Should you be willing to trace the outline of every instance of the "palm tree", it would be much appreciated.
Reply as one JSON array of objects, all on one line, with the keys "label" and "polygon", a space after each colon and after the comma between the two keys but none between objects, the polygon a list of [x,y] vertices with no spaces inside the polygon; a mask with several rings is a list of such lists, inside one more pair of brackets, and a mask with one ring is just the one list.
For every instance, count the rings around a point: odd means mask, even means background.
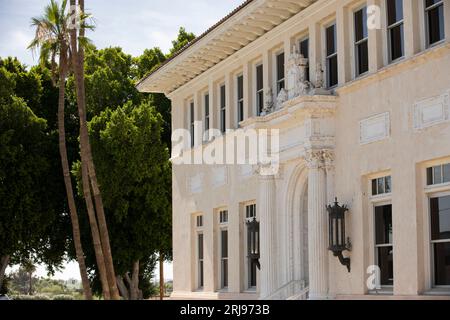
[{"label": "palm tree", "polygon": [[[77,101],[80,125],[80,142],[82,169],[83,190],[86,198],[91,192],[95,202],[95,208],[100,234],[102,248],[105,260],[107,278],[109,285],[109,291],[111,298],[116,300],[120,299],[119,291],[117,286],[111,250],[108,230],[104,210],[102,199],[96,175],[95,166],[93,161],[87,126],[85,90],[84,79],[84,43],[86,42],[85,29],[90,27],[84,21],[87,16],[84,9],[84,0],[78,0],[80,11],[79,17],[72,16],[72,24],[76,25],[76,18],[80,21],[79,35],[76,28],[71,28],[70,33],[70,40],[76,87]],[[76,7],[76,0],[70,0],[71,9]]]},{"label": "palm tree", "polygon": [[[45,8],[44,14],[40,17],[32,18],[32,24],[36,29],[36,33],[35,37],[28,48],[34,50],[40,48],[40,60],[41,64],[51,63],[52,78],[54,85],[59,87],[58,114],[59,148],[65,185],[71,220],[74,243],[76,255],[79,266],[85,298],[91,301],[92,297],[92,293],[87,273],[84,254],[81,242],[80,230],[78,216],[74,198],[73,190],[69,167],[67,152],[65,133],[64,113],[65,91],[65,81],[70,69],[69,19],[68,15],[66,12],[67,0],[64,0],[60,6],[53,0]],[[59,57],[59,67],[57,67],[56,61],[56,57]]]}]

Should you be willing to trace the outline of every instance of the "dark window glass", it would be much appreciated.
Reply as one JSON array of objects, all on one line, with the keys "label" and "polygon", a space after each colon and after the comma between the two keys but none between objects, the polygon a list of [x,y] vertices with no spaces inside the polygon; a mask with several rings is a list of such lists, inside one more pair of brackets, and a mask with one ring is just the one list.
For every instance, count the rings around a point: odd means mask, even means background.
[{"label": "dark window glass", "polygon": [[285,68],[284,69],[285,62],[284,53],[282,53],[276,56],[278,57],[276,58],[277,62],[277,93],[278,93],[284,88]]},{"label": "dark window glass", "polygon": [[222,287],[224,288],[228,287],[228,261],[229,260],[225,259],[223,260],[222,261]]},{"label": "dark window glass", "polygon": [[365,6],[364,8],[354,13],[355,35],[356,64],[356,74],[360,75],[368,71],[368,39],[367,16],[367,10]]},{"label": "dark window glass", "polygon": [[327,47],[326,45],[327,52],[327,56],[329,56],[335,53],[336,53],[336,38],[335,25],[332,25],[326,29],[326,39]]},{"label": "dark window glass", "polygon": [[445,35],[444,34],[444,10],[443,1],[438,1],[426,0],[426,11],[428,34],[428,44],[431,45],[444,39]]},{"label": "dark window glass", "polygon": [[387,176],[386,178],[385,176],[385,192],[387,193],[391,193],[392,189],[392,180],[391,176]]},{"label": "dark window glass", "polygon": [[[210,128],[210,123],[209,118],[210,120],[209,100],[209,94],[207,94],[204,96],[204,100],[205,116],[205,132],[207,132]],[[206,140],[208,140],[208,138],[205,133]]]},{"label": "dark window glass", "polygon": [[443,182],[445,183],[450,182],[450,164],[447,164],[443,165]]},{"label": "dark window glass", "polygon": [[225,133],[226,129],[226,90],[225,85],[224,85],[220,87],[220,107],[221,105],[220,112],[220,116],[221,132],[224,133]]},{"label": "dark window glass", "polygon": [[384,184],[384,180],[383,178],[379,178],[378,180],[377,178],[377,194],[384,194],[385,192]]},{"label": "dark window glass", "polygon": [[391,246],[387,246],[385,247],[379,247],[378,250],[378,264],[380,268],[380,284],[386,286],[392,286],[393,284],[393,247]]},{"label": "dark window glass", "polygon": [[385,205],[383,206],[379,206],[375,207],[375,219],[376,241],[376,245],[387,244],[393,244],[392,231],[392,205]]},{"label": "dark window glass", "polygon": [[226,230],[222,230],[221,233],[221,250],[222,248],[221,252],[222,258],[228,258],[228,231]]},{"label": "dark window glass", "polygon": [[238,122],[240,122],[244,120],[244,114],[243,87],[243,76],[238,76],[237,81],[237,88],[238,108]]},{"label": "dark window glass", "polygon": [[264,101],[263,82],[263,65],[258,65],[256,68],[256,88],[257,94],[256,98],[257,102],[257,111],[258,115],[261,113],[264,107]]},{"label": "dark window glass", "polygon": [[200,260],[204,259],[203,258],[203,234],[198,234],[198,255]]},{"label": "dark window glass", "polygon": [[402,20],[403,20],[403,0],[387,0],[387,9],[388,15],[387,13],[388,19],[388,25],[392,25]]},{"label": "dark window glass", "polygon": [[[304,56],[303,57],[309,60],[309,44],[309,39],[305,39],[300,42],[300,54]],[[309,62],[308,60],[308,64],[306,68],[306,80],[309,81],[310,79],[310,74],[309,76],[310,71],[309,66]]]},{"label": "dark window glass", "polygon": [[191,142],[191,146],[194,146],[195,142],[195,138],[194,133],[195,135],[194,126],[195,119],[194,116],[194,112],[195,106],[194,108],[194,103],[191,103],[190,106],[190,126]]},{"label": "dark window glass", "polygon": [[361,43],[356,45],[357,59],[357,75],[360,75],[368,71],[369,62],[368,57],[368,41],[365,41]]},{"label": "dark window glass", "polygon": [[429,169],[428,167],[426,171],[427,173],[427,185],[433,185],[433,168],[431,167]]},{"label": "dark window glass", "polygon": [[328,87],[333,87],[338,84],[338,62],[336,50],[336,28],[334,24],[326,29],[326,41],[327,45],[326,49],[327,53],[327,75]]},{"label": "dark window glass", "polygon": [[338,81],[338,63],[337,56],[335,56],[328,59],[328,63],[327,67],[328,71],[328,81],[329,87],[333,87],[333,86],[337,85]]},{"label": "dark window glass", "polygon": [[376,195],[378,194],[377,191],[377,179],[373,179],[372,182],[372,195]]},{"label": "dark window glass", "polygon": [[391,61],[393,61],[402,57],[403,57],[404,53],[404,29],[403,24],[401,24],[397,26],[390,29],[389,33],[390,41],[390,46],[391,52],[390,51],[391,58],[390,56]]},{"label": "dark window glass", "polygon": [[434,176],[434,184],[438,184],[442,183],[442,167],[440,166],[435,166],[434,168],[433,166]]},{"label": "dark window glass", "polygon": [[445,197],[433,198],[430,199],[431,223],[431,236],[432,240],[443,240],[447,239],[450,240],[450,195]]},{"label": "dark window glass", "polygon": [[198,256],[199,262],[198,260],[199,266],[199,287],[203,287],[204,285],[204,275],[203,256],[204,256],[203,249],[203,234],[198,234]]},{"label": "dark window glass", "polygon": [[434,243],[434,259],[435,285],[440,286],[446,286],[450,285],[450,242],[446,242],[442,243]]},{"label": "dark window glass", "polygon": [[355,25],[355,41],[357,42],[364,39],[368,37],[367,18],[367,10],[365,6],[364,8],[354,13]]}]

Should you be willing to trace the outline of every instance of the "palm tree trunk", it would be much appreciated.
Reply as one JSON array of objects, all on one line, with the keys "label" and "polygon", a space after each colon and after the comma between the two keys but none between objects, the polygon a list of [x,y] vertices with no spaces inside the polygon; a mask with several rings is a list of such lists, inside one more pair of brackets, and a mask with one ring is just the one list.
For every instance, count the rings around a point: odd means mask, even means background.
[{"label": "palm tree trunk", "polygon": [[[87,173],[89,178],[90,184],[88,188],[92,187],[100,234],[101,243],[106,269],[106,274],[111,298],[116,300],[120,299],[120,297],[116,282],[108,231],[101,195],[98,185],[89,139],[87,127],[86,114],[85,88],[84,83],[84,51],[83,46],[77,46],[77,41],[76,30],[71,30],[71,36],[72,52],[74,63],[75,77],[77,90],[77,100],[80,123],[80,139],[82,163],[85,163],[87,167]],[[80,9],[84,13],[84,0],[79,0]],[[84,37],[85,31],[83,27],[80,30],[80,37]],[[71,5],[75,5],[75,0],[71,0]]]},{"label": "palm tree trunk", "polygon": [[163,268],[164,259],[162,253],[160,253],[159,258],[159,262],[160,280],[159,282],[160,286],[160,300],[163,300],[164,296],[164,266]]},{"label": "palm tree trunk", "polygon": [[65,80],[67,72],[66,68],[67,62],[65,57],[67,53],[67,49],[62,47],[60,57],[59,93],[58,110],[58,120],[59,142],[59,148],[65,185],[71,220],[74,244],[77,260],[79,266],[85,300],[92,300],[92,293],[88,277],[84,254],[81,242],[80,230],[78,216],[74,198],[73,190],[69,167],[67,152],[65,133],[64,113],[65,93]]},{"label": "palm tree trunk", "polygon": [[0,254],[0,289],[2,288],[5,274],[7,266],[8,266],[10,260],[10,256],[9,255],[1,256]]}]

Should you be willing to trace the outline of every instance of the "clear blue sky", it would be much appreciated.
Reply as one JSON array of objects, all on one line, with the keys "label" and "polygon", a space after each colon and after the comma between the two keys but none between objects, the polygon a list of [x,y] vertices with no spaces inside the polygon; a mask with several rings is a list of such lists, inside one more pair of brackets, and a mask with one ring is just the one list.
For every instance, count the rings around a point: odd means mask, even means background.
[{"label": "clear blue sky", "polygon": [[[171,46],[171,41],[176,38],[179,27],[183,26],[189,31],[199,35],[242,3],[245,0],[104,0],[85,0],[86,8],[88,12],[92,13],[96,21],[96,31],[88,34],[98,48],[113,46],[121,46],[125,52],[136,56],[141,54],[147,48],[158,46],[166,53]],[[34,31],[30,26],[30,21],[32,17],[41,15],[45,6],[51,0],[0,0],[0,57],[15,56],[21,61],[30,66],[36,64],[37,60],[30,51],[26,49],[34,35]],[[79,279],[78,265],[71,263],[54,277],[64,279],[75,278]],[[172,278],[172,264],[165,264],[166,278]],[[37,271],[39,276],[45,276],[45,268],[39,267]]]},{"label": "clear blue sky", "polygon": [[[179,27],[183,26],[189,31],[199,35],[239,5],[244,0],[106,0],[85,0],[87,11],[93,14],[96,20],[97,30],[89,35],[99,49],[110,46],[121,46],[125,52],[136,56],[141,54],[146,48],[158,46],[166,53],[171,46],[171,41],[176,37]],[[26,48],[34,35],[34,31],[30,26],[30,18],[42,14],[44,6],[51,0],[0,0],[0,57],[16,56],[23,62],[32,66],[38,62]]]}]

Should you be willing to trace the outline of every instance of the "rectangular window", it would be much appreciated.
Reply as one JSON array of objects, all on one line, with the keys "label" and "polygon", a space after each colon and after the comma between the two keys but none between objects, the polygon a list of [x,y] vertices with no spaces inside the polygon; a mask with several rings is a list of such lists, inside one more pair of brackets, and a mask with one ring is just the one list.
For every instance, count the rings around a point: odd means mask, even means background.
[{"label": "rectangular window", "polygon": [[226,129],[226,89],[225,85],[222,85],[220,88],[220,128],[222,133],[225,133]]},{"label": "rectangular window", "polygon": [[307,38],[302,40],[301,39],[299,47],[300,49],[300,54],[303,55],[304,58],[308,59],[308,62],[305,73],[306,73],[306,80],[309,81],[310,81],[310,77],[309,58],[309,38]]},{"label": "rectangular window", "polygon": [[[257,265],[256,261],[252,260],[247,257],[248,279],[248,287],[251,288],[255,288],[257,285]],[[256,218],[256,204],[250,204],[245,207],[246,213],[246,220],[249,221],[254,219],[252,218]],[[247,246],[250,247],[251,239],[250,233],[247,232]]]},{"label": "rectangular window", "polygon": [[336,40],[336,25],[334,24],[326,28],[326,56],[327,78],[327,84],[330,89],[338,84],[338,62]]},{"label": "rectangular window", "polygon": [[209,94],[205,94],[204,99],[204,110],[205,120],[204,118],[205,123],[204,125],[205,133],[204,135],[205,141],[209,141],[209,137],[210,121],[210,117],[209,98]]},{"label": "rectangular window", "polygon": [[262,112],[264,107],[264,99],[263,78],[263,65],[261,64],[256,67],[256,99],[257,113],[259,116]]},{"label": "rectangular window", "polygon": [[219,222],[220,224],[227,223],[228,221],[228,212],[227,210],[223,210],[219,212]]},{"label": "rectangular window", "polygon": [[450,183],[450,163],[446,164],[444,164],[427,168],[427,185],[435,185],[445,183]]},{"label": "rectangular window", "polygon": [[392,192],[392,180],[391,176],[387,176],[385,177],[377,178],[372,180],[372,194],[373,196],[377,195],[388,194]]},{"label": "rectangular window", "polygon": [[430,198],[431,230],[431,236],[432,258],[434,277],[434,286],[450,286],[450,196],[443,196],[443,197]]},{"label": "rectangular window", "polygon": [[199,232],[198,237],[198,286],[199,288],[203,288],[204,284],[204,255],[203,238],[203,234]]},{"label": "rectangular window", "polygon": [[221,233],[221,287],[223,288],[227,288],[228,286],[228,230],[222,228]]},{"label": "rectangular window", "polygon": [[425,0],[425,10],[427,41],[428,46],[430,46],[438,42],[439,42],[445,38],[444,23],[444,4],[443,0]]},{"label": "rectangular window", "polygon": [[285,57],[284,53],[281,53],[276,56],[277,74],[277,94],[283,89],[285,88]]},{"label": "rectangular window", "polygon": [[194,147],[195,143],[195,135],[194,137],[195,132],[194,128],[195,118],[195,107],[194,102],[191,102],[190,105],[190,125],[191,143],[191,147]]},{"label": "rectangular window", "polygon": [[387,0],[387,18],[388,24],[387,28],[388,34],[388,39],[389,61],[391,62],[396,60],[404,56],[404,31],[403,4],[403,0]]},{"label": "rectangular window", "polygon": [[252,205],[247,205],[246,208],[246,219],[248,219],[256,217],[256,204],[250,204]]},{"label": "rectangular window", "polygon": [[199,227],[203,227],[203,217],[202,215],[198,215],[196,218],[196,226]]},{"label": "rectangular window", "polygon": [[244,120],[244,93],[243,86],[244,82],[243,79],[243,75],[241,75],[237,77],[237,113],[238,119],[237,117],[238,124],[238,126],[240,122]]},{"label": "rectangular window", "polygon": [[367,16],[367,8],[365,7],[354,13],[355,42],[356,71],[356,76],[366,73],[368,70],[368,39]]},{"label": "rectangular window", "polygon": [[392,217],[392,204],[388,205],[378,206],[375,207],[375,236],[376,262],[380,269],[380,284],[384,286],[393,286],[393,240]]}]

